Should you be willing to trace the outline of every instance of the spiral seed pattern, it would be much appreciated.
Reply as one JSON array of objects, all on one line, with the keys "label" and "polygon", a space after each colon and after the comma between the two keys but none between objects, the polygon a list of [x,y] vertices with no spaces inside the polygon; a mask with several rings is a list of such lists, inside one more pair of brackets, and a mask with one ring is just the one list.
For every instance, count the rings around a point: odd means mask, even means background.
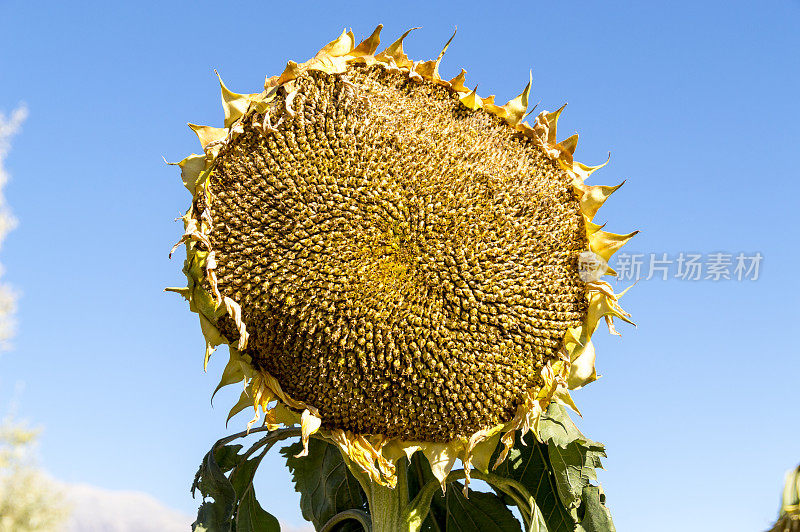
[{"label": "spiral seed pattern", "polygon": [[[219,291],[241,305],[250,340],[247,350],[256,365],[271,372],[290,396],[318,408],[325,426],[410,440],[447,441],[511,419],[523,391],[538,385],[541,366],[556,357],[567,328],[581,325],[587,310],[584,287],[578,276],[577,255],[587,247],[584,225],[568,176],[537,147],[490,113],[466,109],[451,90],[382,66],[351,65],[343,76],[309,71],[294,81],[296,92],[287,98],[284,89],[266,118],[252,109],[244,118],[245,131],[219,154],[210,180],[208,202],[212,220],[210,239],[216,254]],[[223,318],[220,327],[230,340],[238,336],[230,318]]]}]

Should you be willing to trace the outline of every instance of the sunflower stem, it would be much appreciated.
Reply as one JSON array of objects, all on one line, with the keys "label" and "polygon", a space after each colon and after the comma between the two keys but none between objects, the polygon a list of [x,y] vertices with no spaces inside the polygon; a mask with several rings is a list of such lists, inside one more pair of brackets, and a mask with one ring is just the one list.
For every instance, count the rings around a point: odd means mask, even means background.
[{"label": "sunflower stem", "polygon": [[390,488],[371,482],[371,494],[369,500],[374,532],[403,532],[410,530],[405,518],[405,510],[408,505],[407,465],[405,457],[397,462],[397,483],[395,488]]},{"label": "sunflower stem", "polygon": [[397,485],[393,488],[387,487],[371,481],[368,485],[367,495],[369,508],[372,521],[372,532],[415,532],[419,529],[409,521],[407,509],[409,502],[407,475],[407,460],[403,458],[397,462]]}]

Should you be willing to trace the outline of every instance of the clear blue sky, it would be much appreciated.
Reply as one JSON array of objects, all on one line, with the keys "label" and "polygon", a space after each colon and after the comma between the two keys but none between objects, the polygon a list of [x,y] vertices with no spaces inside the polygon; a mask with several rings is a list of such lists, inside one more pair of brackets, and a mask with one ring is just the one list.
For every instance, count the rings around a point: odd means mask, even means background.
[{"label": "clear blue sky", "polygon": [[[560,124],[563,137],[579,131],[578,159],[595,165],[612,153],[611,163],[592,177],[592,184],[628,181],[598,215],[613,231],[643,230],[627,250],[632,253],[761,253],[764,257],[758,281],[641,281],[624,299],[639,328],[620,326],[623,339],[598,334],[598,368],[604,377],[575,396],[585,415],[580,425],[588,435],[607,444],[609,456],[601,478],[619,530],[760,530],[774,519],[784,471],[800,461],[800,421],[797,408],[798,324],[797,147],[800,141],[800,1],[746,2],[526,2],[505,6],[500,2],[397,3],[378,8],[375,3],[133,2],[39,2],[0,0],[0,109],[7,113],[24,100],[31,112],[5,164],[13,179],[5,191],[20,224],[1,249],[6,279],[22,293],[15,350],[0,356],[0,409],[22,381],[20,415],[47,428],[40,443],[43,463],[56,477],[111,488],[144,490],[186,513],[195,511],[188,489],[197,465],[212,442],[225,434],[224,417],[236,391],[218,394],[213,410],[208,400],[228,356],[221,350],[205,375],[202,370],[203,343],[196,318],[180,298],[161,289],[182,283],[181,257],[168,262],[167,251],[183,230],[174,221],[190,200],[176,169],[163,164],[199,149],[186,121],[218,126],[222,121],[215,67],[236,92],[259,92],[265,76],[280,73],[287,59],[305,60],[348,25],[361,38],[383,22],[385,44],[411,26],[424,26],[408,39],[406,49],[413,58],[434,58],[457,24],[459,32],[441,67],[446,78],[466,67],[469,81],[503,101],[519,93],[533,68],[533,101],[550,110],[570,102]],[[288,523],[302,523],[288,475],[277,459],[264,464],[258,489],[265,506]]]}]

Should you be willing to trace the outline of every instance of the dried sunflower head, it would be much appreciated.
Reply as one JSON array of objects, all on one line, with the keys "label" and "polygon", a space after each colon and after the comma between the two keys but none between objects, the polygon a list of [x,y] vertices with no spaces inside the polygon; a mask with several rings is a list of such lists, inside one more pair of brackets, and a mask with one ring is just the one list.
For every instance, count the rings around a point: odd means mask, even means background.
[{"label": "dried sunflower head", "polygon": [[194,200],[184,219],[188,286],[178,289],[198,314],[207,343],[206,362],[216,345],[230,343],[230,358],[219,387],[241,381],[245,388],[231,416],[249,406],[263,410],[267,425],[301,423],[304,442],[313,432],[337,444],[377,482],[392,485],[396,457],[422,450],[441,481],[457,459],[484,470],[499,437],[509,449],[516,429],[534,429],[540,413],[552,399],[574,406],[567,391],[596,379],[591,337],[599,318],[628,320],[609,284],[599,280],[610,256],[633,235],[608,234],[590,220],[616,187],[586,186],[583,180],[596,169],[572,160],[578,135],[556,142],[556,124],[561,111],[540,113],[532,126],[525,121],[530,82],[521,95],[501,107],[464,86],[464,72],[447,82],[438,75],[439,60],[412,62],[403,51],[404,36],[377,55],[380,28],[356,47],[352,32],[345,32],[306,63],[289,62],[284,73],[266,80],[264,93],[235,95],[222,84],[224,128],[192,125],[205,151],[177,163]]}]

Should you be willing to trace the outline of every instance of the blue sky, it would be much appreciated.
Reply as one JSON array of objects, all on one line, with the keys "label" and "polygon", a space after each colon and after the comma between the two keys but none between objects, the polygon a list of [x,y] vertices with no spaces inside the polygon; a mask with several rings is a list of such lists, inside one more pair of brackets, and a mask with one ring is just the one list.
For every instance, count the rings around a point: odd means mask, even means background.
[{"label": "blue sky", "polygon": [[[144,490],[178,510],[195,512],[188,488],[198,463],[213,441],[227,433],[223,420],[236,391],[218,394],[213,409],[208,400],[228,355],[221,350],[205,375],[202,370],[203,343],[196,318],[177,295],[162,293],[163,287],[182,283],[181,258],[167,260],[167,251],[183,230],[174,221],[190,200],[176,170],[160,159],[178,160],[199,148],[186,122],[217,125],[222,121],[215,67],[234,92],[259,92],[265,76],[280,73],[287,59],[305,60],[348,25],[362,38],[383,22],[385,45],[409,27],[423,26],[407,40],[406,52],[418,59],[434,58],[457,25],[458,33],[441,66],[445,78],[466,67],[469,82],[504,101],[519,93],[533,68],[533,101],[549,111],[569,102],[559,126],[562,138],[579,131],[578,160],[597,165],[611,152],[611,163],[592,177],[592,183],[614,184],[628,180],[597,215],[614,232],[642,231],[629,246],[628,253],[762,253],[758,281],[642,280],[623,300],[639,328],[620,326],[622,339],[600,334],[597,343],[600,381],[575,394],[585,418],[579,424],[590,437],[607,443],[609,456],[601,478],[619,530],[759,530],[775,518],[784,471],[800,461],[796,384],[800,361],[796,340],[798,304],[797,160],[800,131],[800,1],[743,2],[397,3],[381,6],[373,3],[131,2],[34,2],[0,0],[0,111],[7,113],[23,101],[31,112],[4,165],[13,178],[5,193],[20,223],[1,249],[6,279],[21,293],[15,349],[0,356],[0,411],[16,396],[20,415],[46,428],[41,441],[42,463],[55,477],[109,488]],[[288,523],[302,523],[289,476],[275,454],[264,466],[257,489],[265,507]]]}]

